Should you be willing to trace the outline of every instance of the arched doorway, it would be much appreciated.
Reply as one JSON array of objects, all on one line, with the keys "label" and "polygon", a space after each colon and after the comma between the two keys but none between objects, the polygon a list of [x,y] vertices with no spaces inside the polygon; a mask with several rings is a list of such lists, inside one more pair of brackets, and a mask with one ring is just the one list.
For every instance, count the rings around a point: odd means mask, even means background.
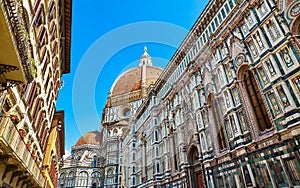
[{"label": "arched doorway", "polygon": [[189,183],[190,187],[197,188],[204,188],[204,176],[203,176],[201,164],[199,160],[199,153],[197,147],[193,145],[193,146],[190,147],[188,154],[188,161],[190,165],[188,173],[189,177]]}]

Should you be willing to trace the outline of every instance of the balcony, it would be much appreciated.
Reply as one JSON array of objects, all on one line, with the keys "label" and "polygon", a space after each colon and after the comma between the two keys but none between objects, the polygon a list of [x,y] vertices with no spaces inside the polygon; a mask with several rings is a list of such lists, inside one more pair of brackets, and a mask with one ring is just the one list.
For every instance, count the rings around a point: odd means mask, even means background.
[{"label": "balcony", "polygon": [[[29,187],[44,187],[45,183],[45,178],[42,173],[33,155],[31,154],[22,138],[21,134],[13,123],[10,117],[0,117],[0,148],[1,152],[0,156],[9,156],[8,160],[7,160],[6,164],[13,167],[13,173],[18,172],[22,172],[19,175],[19,179],[17,185],[22,181],[27,183]],[[9,173],[5,172],[4,176]],[[13,175],[11,179],[15,178]]]},{"label": "balcony", "polygon": [[0,47],[1,51],[0,56],[0,82],[4,88],[8,84],[17,84],[22,83],[31,82],[36,75],[36,68],[34,59],[32,54],[33,50],[31,44],[29,36],[28,27],[28,16],[26,10],[23,8],[22,1],[12,0],[0,0]]}]

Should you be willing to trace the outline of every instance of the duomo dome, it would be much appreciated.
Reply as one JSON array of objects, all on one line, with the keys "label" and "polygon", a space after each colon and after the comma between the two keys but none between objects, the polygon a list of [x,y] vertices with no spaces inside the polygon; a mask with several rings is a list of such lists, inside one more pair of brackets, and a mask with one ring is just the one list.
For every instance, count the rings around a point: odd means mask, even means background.
[{"label": "duomo dome", "polygon": [[78,146],[86,144],[96,145],[100,145],[101,137],[101,135],[99,131],[95,130],[96,131],[89,132],[81,136],[76,143],[75,146]]},{"label": "duomo dome", "polygon": [[119,76],[114,83],[111,88],[108,101],[107,102],[106,107],[110,107],[119,105],[123,103],[135,101],[141,99],[147,95],[146,91],[151,84],[154,84],[164,69],[157,67],[152,66],[152,60],[150,56],[147,51],[146,46],[142,55],[140,59],[139,66],[136,68],[131,69],[126,71]]}]

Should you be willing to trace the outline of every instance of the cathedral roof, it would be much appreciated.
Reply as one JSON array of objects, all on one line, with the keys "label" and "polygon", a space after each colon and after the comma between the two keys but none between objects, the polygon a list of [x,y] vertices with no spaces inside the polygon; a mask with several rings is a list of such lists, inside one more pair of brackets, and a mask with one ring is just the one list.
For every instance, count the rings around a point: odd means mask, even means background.
[{"label": "cathedral roof", "polygon": [[[127,71],[120,75],[113,86],[111,92],[111,97],[135,91],[140,90],[142,87],[142,79],[143,81],[142,74],[142,69],[143,68],[139,67],[138,68],[134,68]],[[154,84],[157,79],[163,70],[160,68],[146,65],[146,77],[145,75],[146,81],[146,86],[147,88],[150,84]]]},{"label": "cathedral roof", "polygon": [[140,59],[139,67],[128,70],[119,76],[116,80],[111,89],[111,97],[112,97],[128,93],[139,90],[141,90],[143,85],[147,88],[151,85],[149,84],[154,84],[164,69],[160,69],[162,68],[152,66],[152,60],[150,56],[147,52],[147,48],[145,46],[144,51],[144,52]]},{"label": "cathedral roof", "polygon": [[95,130],[96,131],[89,132],[81,136],[76,143],[75,146],[78,146],[86,144],[100,145],[101,140],[101,136],[99,131]]}]

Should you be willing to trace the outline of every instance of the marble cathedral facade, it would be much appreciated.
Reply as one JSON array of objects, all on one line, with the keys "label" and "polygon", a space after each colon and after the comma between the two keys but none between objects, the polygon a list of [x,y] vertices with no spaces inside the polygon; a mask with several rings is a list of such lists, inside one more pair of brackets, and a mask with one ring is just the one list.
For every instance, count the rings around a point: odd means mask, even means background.
[{"label": "marble cathedral facade", "polygon": [[100,131],[101,137],[100,148],[103,161],[102,166],[103,187],[221,187],[293,187],[300,186],[300,73],[300,1],[287,0],[211,0],[206,7],[164,70],[152,69],[151,57],[146,53],[141,58],[139,68],[127,71],[118,78],[113,86],[104,109]]},{"label": "marble cathedral facade", "polygon": [[262,0],[236,1],[232,0],[212,1],[207,6],[158,79],[158,81],[147,90],[148,95],[140,106],[132,116],[127,130],[122,136],[122,172],[121,185],[125,187],[288,187],[300,185],[300,160],[299,156],[300,126],[300,53],[299,49],[300,13],[300,2],[296,1],[272,0],[268,1]]}]

